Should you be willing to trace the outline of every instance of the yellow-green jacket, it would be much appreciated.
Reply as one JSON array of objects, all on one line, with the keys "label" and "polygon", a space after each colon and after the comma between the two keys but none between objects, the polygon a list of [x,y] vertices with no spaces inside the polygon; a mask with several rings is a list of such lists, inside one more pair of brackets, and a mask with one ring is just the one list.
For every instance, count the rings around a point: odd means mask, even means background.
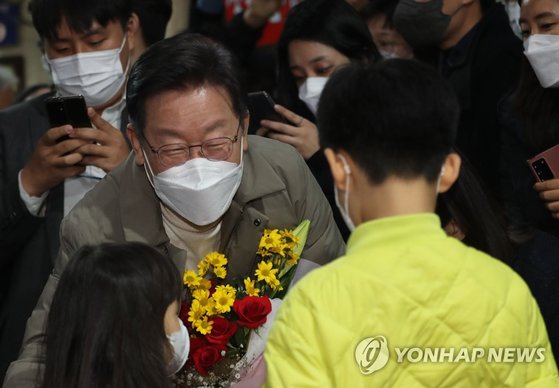
[{"label": "yellow-green jacket", "polygon": [[536,303],[524,281],[506,265],[445,235],[437,216],[429,213],[374,220],[360,225],[350,238],[345,256],[311,273],[291,290],[279,312],[269,338],[265,354],[268,371],[267,386],[274,387],[514,387],[559,387],[559,379],[544,323]]}]

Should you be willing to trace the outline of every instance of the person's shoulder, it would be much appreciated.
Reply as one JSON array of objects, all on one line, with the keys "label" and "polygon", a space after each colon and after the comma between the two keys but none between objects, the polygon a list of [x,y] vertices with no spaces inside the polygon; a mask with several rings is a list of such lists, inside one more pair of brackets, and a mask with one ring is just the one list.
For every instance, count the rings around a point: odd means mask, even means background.
[{"label": "person's shoulder", "polygon": [[255,135],[249,135],[248,145],[248,152],[245,153],[244,169],[246,170],[246,175],[264,177],[272,183],[277,178],[285,184],[288,182],[302,181],[306,175],[310,174],[303,158],[292,146],[278,141]]},{"label": "person's shoulder", "polygon": [[312,304],[329,304],[335,299],[340,289],[355,286],[358,281],[355,272],[349,268],[349,262],[346,256],[342,256],[312,271],[306,275],[298,282],[294,286],[289,292],[294,294],[294,297],[312,300]]},{"label": "person's shoulder", "polygon": [[0,111],[0,118],[4,118],[23,115],[41,115],[46,116],[45,100],[50,97],[54,96],[54,92],[50,92],[52,93],[47,93],[8,107]]},{"label": "person's shoulder", "polygon": [[249,147],[248,152],[249,157],[258,160],[266,160],[271,162],[275,162],[279,160],[287,162],[291,160],[296,161],[302,160],[302,158],[293,146],[281,142],[257,135],[249,135],[248,138]]},{"label": "person's shoulder", "polygon": [[[523,296],[526,298],[531,296],[531,292],[522,278],[507,264],[502,261],[474,248],[462,245],[464,265],[462,268],[463,274],[475,280],[479,289],[481,294],[488,296],[497,303],[500,303],[513,300],[517,297]],[[511,295],[514,295],[511,300]]]}]

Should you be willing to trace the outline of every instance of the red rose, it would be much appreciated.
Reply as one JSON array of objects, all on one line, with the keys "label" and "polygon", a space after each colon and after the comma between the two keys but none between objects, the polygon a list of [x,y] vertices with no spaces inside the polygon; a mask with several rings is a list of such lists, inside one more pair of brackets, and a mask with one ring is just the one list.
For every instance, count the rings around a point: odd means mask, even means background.
[{"label": "red rose", "polygon": [[182,301],[181,306],[181,308],[179,314],[179,318],[183,323],[184,325],[188,327],[190,324],[190,322],[188,320],[188,315],[190,308],[190,304],[185,301]]},{"label": "red rose", "polygon": [[[220,345],[208,345],[196,349],[192,354],[192,358],[194,363],[195,368],[200,375],[206,376],[208,373],[208,369],[210,368],[219,361],[223,358],[222,353],[225,349],[225,347]],[[192,353],[192,347],[191,350]]]},{"label": "red rose", "polygon": [[189,359],[192,359],[192,355],[199,349],[209,345],[207,341],[206,341],[204,337],[190,337],[190,342]]},{"label": "red rose", "polygon": [[269,298],[266,296],[259,297],[255,296],[248,296],[240,300],[235,300],[233,307],[234,310],[238,316],[238,324],[252,329],[256,329],[265,323],[267,319],[267,315],[271,312],[272,306]]},{"label": "red rose", "polygon": [[225,346],[229,341],[229,340],[236,332],[238,327],[236,323],[228,321],[227,319],[220,317],[216,317],[212,319],[213,323],[213,326],[210,334],[207,334],[205,337],[209,343]]}]

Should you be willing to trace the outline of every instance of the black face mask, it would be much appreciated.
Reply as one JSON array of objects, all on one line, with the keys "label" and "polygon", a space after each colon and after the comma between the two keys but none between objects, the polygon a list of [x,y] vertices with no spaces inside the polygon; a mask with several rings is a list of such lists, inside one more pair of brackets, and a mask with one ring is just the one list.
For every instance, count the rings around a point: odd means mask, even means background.
[{"label": "black face mask", "polygon": [[413,0],[400,0],[394,12],[393,18],[393,22],[397,30],[410,45],[414,48],[423,48],[438,47],[443,39],[452,17],[451,15],[446,15],[442,13],[443,0],[431,0],[427,2],[417,2]]}]

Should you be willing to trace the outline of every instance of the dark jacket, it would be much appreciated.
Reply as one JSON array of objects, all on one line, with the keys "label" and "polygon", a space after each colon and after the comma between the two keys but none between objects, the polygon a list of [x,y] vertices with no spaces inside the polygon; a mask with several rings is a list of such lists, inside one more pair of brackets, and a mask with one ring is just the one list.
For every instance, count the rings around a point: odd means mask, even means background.
[{"label": "dark jacket", "polygon": [[517,84],[523,52],[522,44],[512,31],[507,14],[501,4],[495,4],[488,9],[479,23],[453,48],[443,54],[441,60],[441,70],[446,79],[451,83],[459,99],[461,110],[461,114],[457,138],[457,146],[469,159],[486,187],[499,198],[499,170],[501,134],[499,130],[497,109],[499,101]]},{"label": "dark jacket", "polygon": [[[509,222],[514,226],[515,230],[525,233],[531,233],[535,228],[544,231],[559,237],[559,220],[553,219],[550,212],[546,207],[544,202],[533,188],[535,180],[526,161],[544,150],[533,147],[525,136],[523,125],[517,114],[513,111],[510,99],[505,99],[501,105],[500,112],[500,123],[502,127],[501,162],[501,188],[503,196],[503,202]],[[554,136],[554,144],[559,144],[559,127]]]},{"label": "dark jacket", "polygon": [[[64,185],[60,184],[51,189],[46,200],[46,213],[44,217],[36,217],[30,214],[21,199],[18,186],[18,174],[31,157],[35,145],[41,136],[50,128],[44,102],[53,93],[49,93],[10,108],[0,111],[0,342],[0,381],[2,381],[9,364],[17,358],[25,329],[26,322],[34,308],[52,269],[59,246],[59,227],[63,217],[64,201]],[[127,121],[122,119],[121,130],[126,127]]]}]

